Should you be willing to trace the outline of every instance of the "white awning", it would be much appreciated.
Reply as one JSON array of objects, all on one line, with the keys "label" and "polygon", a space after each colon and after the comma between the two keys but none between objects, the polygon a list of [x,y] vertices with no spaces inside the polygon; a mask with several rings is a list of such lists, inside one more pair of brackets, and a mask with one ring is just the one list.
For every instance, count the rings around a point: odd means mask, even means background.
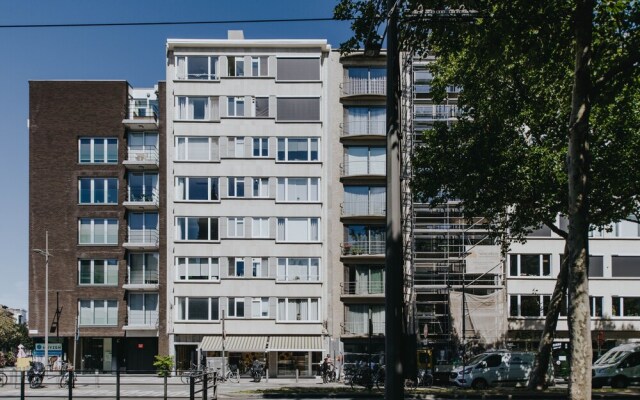
[{"label": "white awning", "polygon": [[[224,343],[225,351],[242,352],[265,352],[267,345],[267,336],[227,336]],[[200,344],[200,351],[222,351],[222,336],[205,336]]]},{"label": "white awning", "polygon": [[222,351],[222,336],[204,336],[199,346],[201,351]]},{"label": "white awning", "polygon": [[324,351],[322,340],[321,336],[270,336],[268,351]]}]

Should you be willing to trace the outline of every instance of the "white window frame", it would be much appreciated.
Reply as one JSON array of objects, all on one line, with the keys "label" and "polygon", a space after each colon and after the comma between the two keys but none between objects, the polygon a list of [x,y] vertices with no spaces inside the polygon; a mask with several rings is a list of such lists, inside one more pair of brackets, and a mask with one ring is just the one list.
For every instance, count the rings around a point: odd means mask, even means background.
[{"label": "white window frame", "polygon": [[[320,257],[283,257],[277,259],[277,270],[276,281],[281,282],[291,282],[295,283],[304,282],[321,282],[322,271],[321,268],[322,266]],[[298,259],[302,259],[307,260],[306,271],[307,280],[301,279],[295,279],[300,277],[290,272],[291,260],[295,260]],[[317,260],[318,269],[316,277],[312,273],[312,265],[315,260]],[[282,269],[284,269],[284,273],[282,273]]]},{"label": "white window frame", "polygon": [[[178,322],[186,322],[191,321],[204,323],[205,322],[215,321],[219,321],[221,313],[220,298],[218,297],[211,297],[189,296],[177,296],[174,298],[175,320]],[[208,301],[207,314],[207,319],[189,319],[188,316],[189,315],[190,299],[205,299],[205,297]],[[216,300],[218,309],[217,313],[218,319],[212,319],[211,317],[212,309],[214,300]],[[184,317],[186,318],[180,319],[180,302],[183,298],[185,303],[184,312]]]},{"label": "white window frame", "polygon": [[229,267],[228,276],[231,278],[243,278],[247,276],[247,271],[245,259],[242,257],[229,257],[228,262]]},{"label": "white window frame", "polygon": [[[212,281],[216,282],[220,280],[220,263],[219,258],[215,257],[175,257],[174,261],[175,277],[175,281],[191,281],[195,282]],[[201,260],[206,258],[207,262],[207,279],[190,279],[189,266],[194,264],[189,260]],[[184,263],[184,273],[185,271],[184,279],[181,280],[180,271],[181,259]],[[199,261],[197,265],[202,265]]]},{"label": "white window frame", "polygon": [[[321,313],[321,309],[320,298],[291,298],[287,297],[283,298],[277,298],[277,313],[276,322],[293,322],[298,323],[319,322],[322,318]],[[297,302],[300,301],[302,307],[302,302],[306,301],[307,309],[307,314],[309,317],[309,319],[302,319],[302,316],[293,320],[288,319],[288,315],[282,316],[280,312],[280,303],[284,301],[285,307],[285,314],[288,314],[289,306],[289,302]],[[316,312],[317,312],[318,319],[310,319],[312,308],[311,309],[312,304],[316,304],[317,308]]]},{"label": "white window frame", "polygon": [[[545,317],[544,308],[544,301],[546,297],[550,301],[551,295],[543,294],[511,294],[507,297],[509,302],[508,307],[509,318],[523,318],[534,319],[541,318]],[[539,315],[535,316],[526,316],[522,315],[522,297],[538,297],[539,307]],[[517,315],[511,315],[512,297],[517,297]]]},{"label": "white window frame", "polygon": [[[117,259],[78,259],[78,286],[118,286],[118,273],[119,271]],[[82,263],[89,261],[89,273],[90,283],[82,283]],[[100,268],[103,269],[104,283],[95,283],[95,271]],[[109,278],[116,278],[110,282]]]},{"label": "white window frame", "polygon": [[[119,233],[119,222],[117,218],[78,218],[78,241],[79,245],[105,245],[109,246],[118,244],[118,234],[115,235],[115,242],[108,242],[109,236],[108,234],[109,230],[109,226],[114,224],[109,222],[115,222],[116,233]],[[90,232],[91,240],[88,242],[82,242],[82,226],[87,224],[83,224],[83,221],[90,221]],[[102,243],[96,242],[96,229],[101,229],[99,228],[103,229],[103,234],[106,242]],[[97,223],[98,221],[102,221],[101,223]]]},{"label": "white window frame", "polygon": [[269,273],[268,258],[253,257],[251,260],[251,277],[256,278],[264,278],[268,277]]},{"label": "white window frame", "polygon": [[[277,137],[277,148],[276,161],[279,162],[307,163],[313,163],[321,161],[320,144],[320,138],[316,137]],[[303,160],[289,160],[289,142],[292,138],[297,140],[302,139],[307,139],[307,149],[306,147],[307,158]],[[313,157],[312,143],[316,143],[317,152],[315,160]],[[283,155],[281,157],[280,152],[281,143],[284,143]]]},{"label": "white window frame", "polygon": [[[220,157],[219,138],[215,137],[189,136],[180,136],[175,139],[175,161],[181,162],[185,161],[192,162],[204,162],[219,161]],[[191,159],[189,152],[189,141],[195,139],[202,139],[204,138],[208,139],[208,147],[207,151],[208,159]],[[179,149],[180,142],[184,142],[184,158],[182,158]],[[214,147],[217,151],[217,155],[211,153]]]},{"label": "white window frame", "polygon": [[231,155],[235,158],[245,158],[245,137],[232,137],[228,140],[232,145],[233,154]]},{"label": "white window frame", "polygon": [[[177,176],[175,179],[175,201],[186,202],[220,202],[220,194],[219,177],[203,177],[181,176]],[[190,199],[189,182],[191,178],[203,179],[207,179],[207,199]],[[211,198],[212,187],[214,184],[217,189],[217,198]],[[183,198],[180,188],[183,184],[185,197]]]},{"label": "white window frame", "polygon": [[[176,236],[175,241],[180,242],[218,242],[220,239],[220,232],[219,217],[209,217],[187,216],[178,216],[175,220],[175,231]],[[209,236],[211,232],[211,227],[214,222],[218,227],[217,231],[218,237],[214,239],[209,237],[208,239],[191,239],[187,238],[188,230],[189,220],[194,219],[200,219],[205,217],[208,221],[207,232],[207,236]],[[185,238],[180,238],[178,233],[180,233],[178,228],[180,220],[184,220],[185,232]]]},{"label": "white window frame", "polygon": [[[118,204],[119,186],[118,178],[112,177],[99,178],[87,177],[78,177],[78,204],[83,205],[90,205],[99,204],[103,205],[110,204]],[[82,202],[82,182],[87,182],[89,185],[90,198],[89,202]],[[115,182],[115,201],[108,201],[109,197],[109,182]],[[96,202],[96,192],[101,185],[104,192],[104,201],[100,202]]]},{"label": "white window frame", "polygon": [[[228,75],[230,77],[242,77],[246,76],[246,74],[244,62],[244,56],[227,56],[228,58],[228,65],[230,60],[233,65],[233,70],[229,70],[230,73]],[[242,70],[241,74],[237,74],[239,70]],[[232,72],[234,73],[232,75],[231,72]]]},{"label": "white window frame", "polygon": [[[510,254],[509,261],[509,276],[514,277],[551,277],[551,254],[533,254],[519,253],[517,254]],[[521,259],[522,255],[527,256],[538,256],[538,275],[523,275],[521,268],[522,264]],[[512,260],[512,256],[516,256],[517,260],[517,275],[511,275]],[[547,257],[548,262],[549,266],[549,274],[545,275],[544,272],[544,257]]]},{"label": "white window frame", "polygon": [[[212,103],[210,96],[175,96],[175,119],[179,121],[212,121],[212,111],[211,107]],[[189,105],[197,99],[199,100],[203,99],[205,100],[204,109],[204,113],[203,118],[195,118],[195,114],[192,112],[195,106]],[[185,107],[185,115],[181,115],[181,106],[180,108],[181,99],[184,99]]]},{"label": "white window frame", "polygon": [[[279,177],[277,180],[277,189],[276,202],[294,202],[311,203],[320,202],[321,196],[320,189],[321,191],[321,186],[320,182],[321,178],[317,177]],[[289,199],[289,181],[293,179],[306,179],[307,195],[307,200]],[[317,198],[313,198],[314,191],[312,189],[314,185],[314,180],[316,188]]]},{"label": "white window frame", "polygon": [[270,236],[269,227],[270,229],[269,222],[269,217],[253,217],[252,220],[252,238],[269,238]]},{"label": "white window frame", "polygon": [[[259,57],[252,56],[251,59],[251,76],[254,77],[259,77],[260,75],[261,62]],[[255,69],[256,65],[257,67],[257,72]]]},{"label": "white window frame", "polygon": [[[127,307],[128,325],[139,326],[157,326],[159,319],[159,304],[160,298],[159,293],[155,292],[130,292],[128,298]],[[143,310],[136,310],[138,313],[142,313],[144,319],[143,323],[134,323],[137,321],[132,321],[133,317],[131,312],[132,296],[142,296],[142,300]],[[154,295],[156,298],[156,308],[153,310],[147,308],[147,297],[153,297]]]},{"label": "white window frame", "polygon": [[251,301],[251,318],[269,318],[269,297],[254,297]]},{"label": "white window frame", "polygon": [[[228,297],[228,310],[227,317],[232,318],[245,318],[246,312],[246,306],[244,297]],[[242,313],[243,314],[239,315],[238,305],[242,303]]]},{"label": "white window frame", "polygon": [[241,238],[245,237],[245,224],[244,217],[227,217],[227,238]]},{"label": "white window frame", "polygon": [[[227,99],[227,117],[231,117],[238,118],[245,117],[246,109],[247,105],[244,96],[228,96]],[[241,104],[242,108],[242,112],[240,115],[238,108]]]},{"label": "white window frame", "polygon": [[269,137],[252,137],[252,157],[257,158],[269,158]]},{"label": "white window frame", "polygon": [[252,194],[254,198],[269,198],[269,178],[263,177],[258,178],[252,178]]},{"label": "white window frame", "polygon": [[[319,242],[321,239],[321,235],[320,218],[316,217],[285,217],[277,219],[276,242]],[[307,222],[307,238],[302,238],[298,236],[292,236],[290,232],[289,224],[294,221],[300,221],[305,219]],[[314,227],[315,226],[316,230],[314,233]],[[316,235],[316,239],[312,238]]]},{"label": "white window frame", "polygon": [[[245,177],[228,177],[227,197],[232,198],[242,198],[246,197],[245,184]],[[238,193],[242,190],[242,194]]]},{"label": "white window frame", "polygon": [[[119,160],[119,156],[118,152],[119,144],[117,137],[80,137],[78,140],[78,164],[117,164]],[[81,157],[82,155],[82,142],[88,140],[89,142],[89,149],[90,157],[89,161],[83,161]],[[115,160],[109,158],[109,152],[110,142],[112,142],[115,141],[116,156]],[[104,157],[101,161],[96,159],[96,152],[95,150],[97,146],[103,146],[103,151]]]},{"label": "white window frame", "polygon": [[[118,301],[113,299],[79,299],[78,302],[79,318],[78,322],[80,326],[118,326]],[[90,322],[84,320],[84,313],[81,311],[86,308],[81,307],[83,302],[90,302],[91,318]],[[102,308],[105,314],[106,322],[105,324],[100,324],[96,323],[96,311],[98,308]],[[109,307],[109,306],[115,303],[115,307]],[[99,302],[103,304],[98,304]]]},{"label": "white window frame", "polygon": [[[174,79],[179,80],[191,80],[195,81],[210,80],[219,80],[219,56],[188,55],[181,55],[175,57],[175,75]],[[205,79],[197,78],[189,78],[189,58],[193,58],[191,57],[207,58],[207,62],[208,68],[207,75]],[[179,72],[180,72],[178,67],[180,58],[184,60],[184,77],[179,76]]]}]

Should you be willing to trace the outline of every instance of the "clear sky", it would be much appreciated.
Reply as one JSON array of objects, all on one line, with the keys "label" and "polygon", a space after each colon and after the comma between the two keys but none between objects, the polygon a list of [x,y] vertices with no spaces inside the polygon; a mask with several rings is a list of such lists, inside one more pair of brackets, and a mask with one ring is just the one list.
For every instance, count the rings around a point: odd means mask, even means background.
[{"label": "clear sky", "polygon": [[[334,49],[350,35],[349,23],[329,21],[324,22],[239,24],[66,28],[42,28],[0,29],[0,132],[2,139],[0,150],[0,179],[5,190],[0,195],[0,238],[0,304],[18,308],[27,308],[28,302],[28,140],[28,81],[54,79],[104,79],[127,80],[133,87],[149,87],[165,77],[165,43],[167,38],[203,38],[224,39],[228,29],[242,29],[246,39],[283,39],[294,38],[327,39]],[[0,25],[133,22],[235,20],[331,17],[337,0],[245,0],[238,2],[211,0],[55,0],[0,0]],[[50,249],[51,253],[55,258],[55,249]]]}]

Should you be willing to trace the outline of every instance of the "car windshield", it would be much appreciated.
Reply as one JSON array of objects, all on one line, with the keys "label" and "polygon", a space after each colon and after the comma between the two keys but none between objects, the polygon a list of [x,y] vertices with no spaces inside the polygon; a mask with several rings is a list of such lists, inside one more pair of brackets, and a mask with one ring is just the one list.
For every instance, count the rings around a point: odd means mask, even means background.
[{"label": "car windshield", "polygon": [[608,352],[595,362],[594,365],[601,365],[612,364],[616,363],[630,353],[627,351],[611,351],[609,352]]},{"label": "car windshield", "polygon": [[473,365],[477,364],[486,357],[486,354],[481,354],[474,357],[466,363],[468,364],[466,365]]}]

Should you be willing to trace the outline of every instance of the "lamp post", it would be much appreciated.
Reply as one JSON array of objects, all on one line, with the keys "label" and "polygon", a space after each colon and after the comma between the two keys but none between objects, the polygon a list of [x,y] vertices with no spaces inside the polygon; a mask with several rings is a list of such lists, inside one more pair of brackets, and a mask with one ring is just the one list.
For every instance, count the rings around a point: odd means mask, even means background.
[{"label": "lamp post", "polygon": [[45,238],[45,250],[39,249],[33,249],[33,251],[37,253],[45,256],[45,310],[44,323],[45,327],[44,338],[45,338],[44,353],[45,365],[48,366],[48,337],[49,333],[48,320],[48,280],[49,260],[50,254],[48,248],[48,231],[46,231]]}]

